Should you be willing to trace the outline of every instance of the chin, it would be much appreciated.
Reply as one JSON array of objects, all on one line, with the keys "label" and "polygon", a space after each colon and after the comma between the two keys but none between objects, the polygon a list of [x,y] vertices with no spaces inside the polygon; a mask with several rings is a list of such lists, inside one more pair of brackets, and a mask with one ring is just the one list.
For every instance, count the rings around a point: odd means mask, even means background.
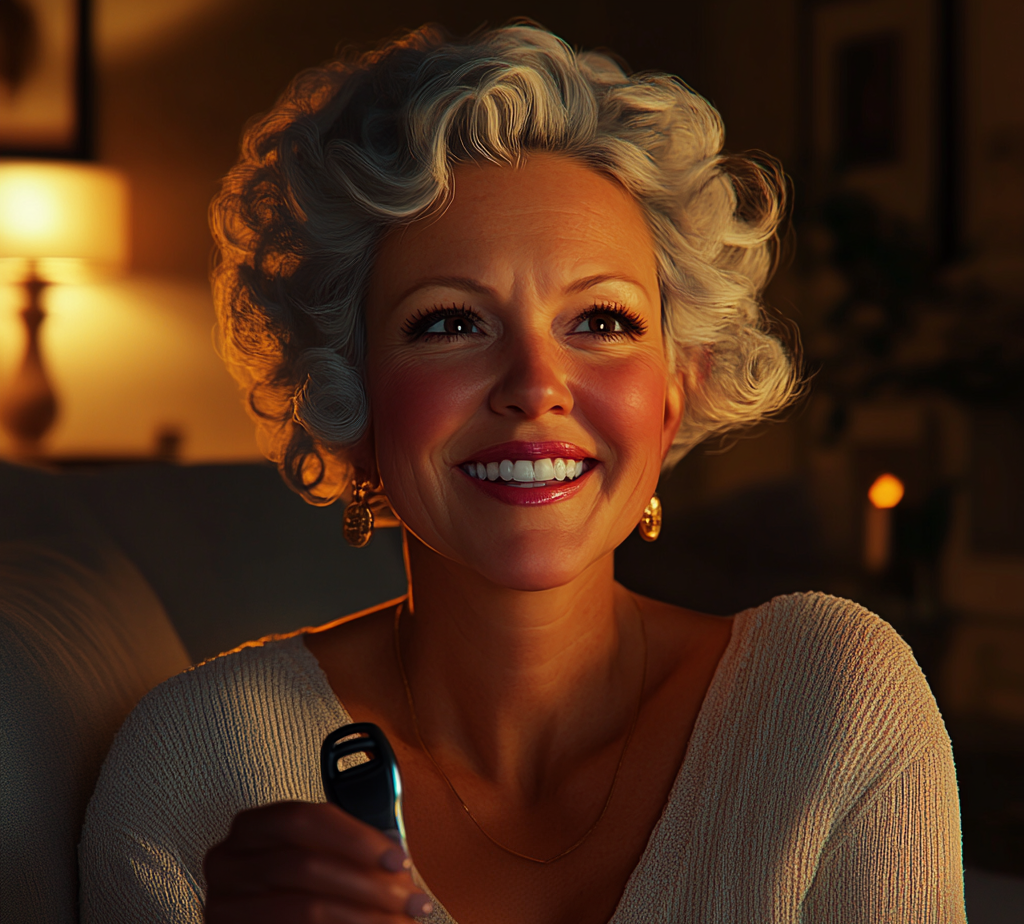
[{"label": "chin", "polygon": [[519,591],[543,591],[565,586],[577,578],[593,564],[596,559],[584,558],[580,549],[576,554],[567,554],[563,547],[552,549],[547,542],[540,548],[532,541],[528,547],[511,550],[506,549],[503,554],[491,556],[479,549],[466,563],[483,577],[497,586]]},{"label": "chin", "polygon": [[408,538],[431,553],[479,576],[496,587],[525,592],[540,592],[568,585],[611,554],[618,543],[598,547],[586,541],[586,536],[609,535],[611,531],[608,523],[569,529],[486,530],[471,536],[464,533],[447,541],[435,532],[428,531],[426,536],[417,532],[413,524],[404,523]]},{"label": "chin", "polygon": [[549,568],[528,569],[501,568],[479,572],[482,576],[497,586],[510,590],[526,592],[542,592],[565,586],[579,575],[579,571],[556,570]]}]

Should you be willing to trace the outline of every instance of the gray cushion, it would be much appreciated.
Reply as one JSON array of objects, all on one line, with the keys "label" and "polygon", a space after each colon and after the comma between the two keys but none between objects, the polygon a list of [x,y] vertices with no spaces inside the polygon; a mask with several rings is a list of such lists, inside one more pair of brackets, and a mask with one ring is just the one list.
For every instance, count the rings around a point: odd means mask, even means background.
[{"label": "gray cushion", "polygon": [[0,542],[0,817],[0,887],[4,920],[23,922],[77,922],[77,842],[84,812],[105,754],[119,725],[141,696],[160,681],[190,666],[187,654],[156,596],[130,561],[83,522],[61,524],[57,507],[45,505],[39,521],[24,524],[28,532],[45,533],[59,527],[65,535],[47,540]]},{"label": "gray cushion", "polygon": [[154,588],[194,662],[202,660],[263,635],[317,625],[405,593],[406,584],[399,529],[378,529],[367,548],[348,548],[342,534],[343,506],[312,507],[288,489],[270,464],[232,464],[189,466],[158,464],[107,467],[54,474],[0,463],[0,539],[48,538],[69,534],[112,538]]},{"label": "gray cushion", "polygon": [[[70,535],[92,540],[101,545],[109,545],[109,538],[89,509],[79,503],[63,479],[38,469],[0,462],[0,542],[12,541],[61,539]],[[79,550],[87,552],[87,543],[79,546]]]},{"label": "gray cushion", "polygon": [[406,584],[399,529],[379,529],[365,549],[348,547],[342,533],[343,504],[314,508],[288,489],[274,467],[268,464],[229,464],[182,466],[156,464],[105,468],[87,473],[62,474],[57,480],[73,488],[75,496],[131,558],[159,596],[194,661],[204,660],[254,638],[323,623],[403,594]]}]

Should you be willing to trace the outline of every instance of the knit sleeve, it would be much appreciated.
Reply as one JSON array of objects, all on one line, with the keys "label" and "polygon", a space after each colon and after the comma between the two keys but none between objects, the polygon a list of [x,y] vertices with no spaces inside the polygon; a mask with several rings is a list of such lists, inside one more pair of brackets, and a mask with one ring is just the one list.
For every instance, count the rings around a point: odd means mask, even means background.
[{"label": "knit sleeve", "polygon": [[79,851],[81,924],[136,924],[143,921],[167,924],[201,924],[205,899],[204,858],[208,850],[227,836],[233,818],[242,810],[286,800],[324,801],[319,765],[319,744],[330,730],[350,721],[299,639],[252,646],[221,656],[167,681],[145,696],[120,730],[108,755],[86,814]]},{"label": "knit sleeve", "polygon": [[858,806],[838,828],[820,859],[816,875],[803,904],[802,924],[920,924],[966,924],[961,856],[961,834],[957,786],[951,749],[938,743],[926,749],[868,801]]},{"label": "knit sleeve", "polygon": [[166,922],[176,924],[203,924],[204,893],[174,849],[126,831],[104,830],[102,823],[92,830],[93,842],[83,856],[84,880],[80,898],[80,917],[83,924],[136,924],[141,921]]},{"label": "knit sleeve", "polygon": [[[175,786],[203,786],[199,773],[189,778],[189,763],[167,747],[168,735],[151,713],[152,697],[133,713],[122,728],[107,759],[89,807],[79,849],[80,881],[80,913],[82,924],[130,924],[142,921],[157,921],[178,924],[202,924],[205,888],[198,868],[191,869],[182,854],[182,828],[197,838],[205,834],[205,819],[186,819],[184,825],[173,815],[181,800],[172,797]],[[197,770],[204,761],[194,760]]]}]

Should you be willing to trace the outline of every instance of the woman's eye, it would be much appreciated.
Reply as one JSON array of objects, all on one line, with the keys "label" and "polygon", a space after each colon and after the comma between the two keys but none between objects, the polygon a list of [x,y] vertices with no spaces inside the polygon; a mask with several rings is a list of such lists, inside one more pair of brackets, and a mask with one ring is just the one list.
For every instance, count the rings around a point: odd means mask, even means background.
[{"label": "woman's eye", "polygon": [[647,326],[643,318],[634,311],[624,306],[598,304],[584,311],[577,319],[576,326],[572,332],[576,334],[596,335],[600,339],[610,341],[639,338],[646,332]]},{"label": "woman's eye", "polygon": [[611,313],[601,312],[595,312],[582,319],[573,332],[578,333],[595,333],[600,334],[621,333],[625,331],[620,319]]},{"label": "woman's eye", "polygon": [[461,340],[470,335],[475,335],[483,333],[479,325],[479,318],[471,309],[464,307],[441,307],[421,313],[409,319],[403,326],[403,333],[412,341],[422,338],[428,341],[438,341],[443,340],[452,341]]},{"label": "woman's eye", "polygon": [[421,332],[428,334],[455,335],[474,333],[478,333],[479,329],[470,318],[463,316],[448,316],[439,318]]}]

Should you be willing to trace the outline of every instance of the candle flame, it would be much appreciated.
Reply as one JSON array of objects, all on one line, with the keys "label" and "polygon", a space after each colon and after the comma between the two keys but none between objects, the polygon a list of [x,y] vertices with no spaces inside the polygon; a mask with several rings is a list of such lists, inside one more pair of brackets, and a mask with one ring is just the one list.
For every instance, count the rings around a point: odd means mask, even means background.
[{"label": "candle flame", "polygon": [[875,479],[868,492],[868,497],[872,505],[878,509],[890,509],[898,505],[904,496],[904,485],[898,478],[890,473],[884,473]]}]

